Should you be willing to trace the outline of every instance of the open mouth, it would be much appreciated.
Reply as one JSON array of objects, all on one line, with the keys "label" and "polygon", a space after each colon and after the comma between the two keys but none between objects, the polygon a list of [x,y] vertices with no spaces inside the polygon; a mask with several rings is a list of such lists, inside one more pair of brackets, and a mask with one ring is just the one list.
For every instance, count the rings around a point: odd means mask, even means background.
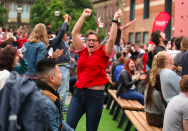
[{"label": "open mouth", "polygon": [[89,45],[89,48],[93,48],[95,46]]}]

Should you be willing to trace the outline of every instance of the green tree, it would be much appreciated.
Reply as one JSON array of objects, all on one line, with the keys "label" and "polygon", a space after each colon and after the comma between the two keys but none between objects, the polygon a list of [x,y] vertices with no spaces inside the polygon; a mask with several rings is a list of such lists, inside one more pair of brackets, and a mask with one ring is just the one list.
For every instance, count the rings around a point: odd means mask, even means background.
[{"label": "green tree", "polygon": [[3,26],[4,26],[4,22],[6,22],[8,20],[4,17],[3,16],[4,14],[9,12],[8,11],[6,8],[5,9],[1,3],[0,5],[0,25]]},{"label": "green tree", "polygon": [[90,8],[92,11],[92,13],[90,17],[87,17],[84,23],[80,32],[80,33],[85,34],[86,34],[88,30],[96,30],[97,26],[97,20],[95,19],[96,13],[93,7],[93,5],[91,1],[92,0],[64,0],[65,4],[65,10],[72,18],[69,29],[69,32],[71,32],[82,13],[85,8]]},{"label": "green tree", "polygon": [[48,17],[47,12],[48,12],[48,8],[46,3],[45,0],[36,0],[31,10],[30,23],[32,26],[33,28],[36,24],[41,23],[45,23],[45,19]]},{"label": "green tree", "polygon": [[63,17],[66,13],[64,9],[64,5],[63,1],[59,0],[51,0],[51,2],[47,4],[48,10],[47,15],[48,13],[48,17],[46,17],[45,22],[49,22],[51,23],[51,27],[52,31],[55,31],[56,30],[56,15],[55,17],[54,13],[56,10],[60,11],[60,15],[57,19],[58,19],[57,28],[60,28],[64,21],[64,18]]}]

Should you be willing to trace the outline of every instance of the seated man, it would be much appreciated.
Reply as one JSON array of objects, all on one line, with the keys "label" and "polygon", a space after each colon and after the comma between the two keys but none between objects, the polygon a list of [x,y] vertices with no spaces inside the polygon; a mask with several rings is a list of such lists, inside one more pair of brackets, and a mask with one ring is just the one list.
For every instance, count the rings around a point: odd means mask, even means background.
[{"label": "seated man", "polygon": [[[47,105],[48,107],[48,113],[50,120],[51,125],[54,131],[74,131],[70,126],[66,124],[63,120],[61,106],[61,99],[59,94],[57,91],[58,87],[62,84],[62,75],[58,66],[57,67],[58,62],[59,61],[54,58],[45,58],[37,63],[37,65],[36,69],[38,80],[37,78],[36,83],[39,89],[43,89],[42,90],[45,96]],[[63,127],[63,130],[62,129]]]},{"label": "seated man", "polygon": [[180,94],[174,97],[173,98],[168,104],[167,108],[165,112],[164,120],[163,131],[187,131],[188,129],[188,110],[187,112],[188,106],[188,85],[187,87],[188,81],[188,75],[184,75],[181,80],[180,82],[180,86],[181,92]]}]

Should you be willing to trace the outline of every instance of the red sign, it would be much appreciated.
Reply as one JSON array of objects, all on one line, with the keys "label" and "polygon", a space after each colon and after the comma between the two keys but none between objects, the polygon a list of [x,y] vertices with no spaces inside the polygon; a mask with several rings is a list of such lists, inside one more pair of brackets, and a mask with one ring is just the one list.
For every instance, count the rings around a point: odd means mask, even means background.
[{"label": "red sign", "polygon": [[[152,32],[156,31],[157,30],[161,30],[161,32],[165,32],[164,31],[168,23],[171,18],[171,16],[166,12],[163,12],[159,13],[154,22]],[[151,41],[150,39],[150,44],[155,44]]]}]

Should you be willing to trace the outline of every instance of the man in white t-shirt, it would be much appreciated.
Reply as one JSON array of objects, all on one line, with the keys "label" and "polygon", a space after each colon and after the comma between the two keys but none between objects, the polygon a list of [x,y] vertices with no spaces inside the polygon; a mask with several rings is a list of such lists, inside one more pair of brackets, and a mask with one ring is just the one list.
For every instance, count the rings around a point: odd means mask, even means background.
[{"label": "man in white t-shirt", "polygon": [[169,102],[165,112],[164,119],[163,131],[188,131],[188,85],[188,75],[184,75],[181,80],[180,82],[180,86],[181,92],[180,94],[172,98],[173,99]]}]

